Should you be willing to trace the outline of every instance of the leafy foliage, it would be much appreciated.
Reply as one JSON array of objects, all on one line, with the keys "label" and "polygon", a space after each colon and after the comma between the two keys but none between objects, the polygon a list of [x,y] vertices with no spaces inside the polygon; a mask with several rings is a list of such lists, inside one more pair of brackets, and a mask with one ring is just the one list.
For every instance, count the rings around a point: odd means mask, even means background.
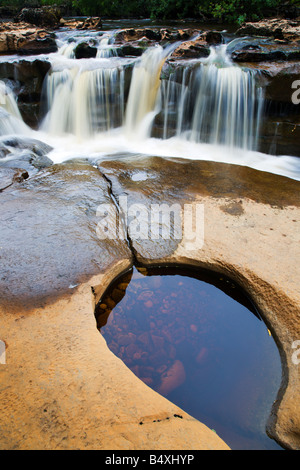
[{"label": "leafy foliage", "polygon": [[300,0],[200,0],[149,0],[146,2],[143,0],[128,0],[125,2],[121,0],[7,0],[0,0],[0,7],[37,7],[41,5],[48,5],[55,4],[78,14],[85,15],[117,18],[132,17],[136,18],[141,17],[147,18],[151,17],[157,19],[200,18],[206,18],[226,23],[241,23],[247,20],[258,20],[264,17],[280,13],[284,8],[289,7],[296,6],[300,7]]}]

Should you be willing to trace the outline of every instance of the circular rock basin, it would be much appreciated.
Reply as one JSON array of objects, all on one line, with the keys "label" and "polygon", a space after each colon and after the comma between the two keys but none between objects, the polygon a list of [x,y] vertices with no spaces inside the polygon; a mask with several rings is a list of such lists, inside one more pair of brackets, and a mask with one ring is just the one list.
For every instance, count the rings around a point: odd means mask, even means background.
[{"label": "circular rock basin", "polygon": [[281,382],[281,365],[279,352],[270,332],[252,303],[236,284],[223,276],[211,273],[171,268],[155,268],[148,270],[135,268],[116,280],[108,289],[96,307],[97,324],[109,347],[142,381],[185,411],[211,428],[234,450],[281,450],[280,446],[266,435],[266,425]]}]

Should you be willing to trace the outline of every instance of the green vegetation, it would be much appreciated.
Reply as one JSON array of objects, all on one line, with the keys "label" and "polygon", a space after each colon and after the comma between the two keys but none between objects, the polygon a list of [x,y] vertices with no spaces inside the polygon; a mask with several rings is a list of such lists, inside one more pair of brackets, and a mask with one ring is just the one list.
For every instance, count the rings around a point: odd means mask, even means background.
[{"label": "green vegetation", "polygon": [[227,23],[241,23],[245,21],[254,21],[266,17],[282,13],[296,6],[300,8],[300,0],[218,0],[214,1],[210,0],[149,0],[146,2],[143,0],[128,0],[125,2],[121,0],[26,0],[0,0],[0,7],[14,7],[20,9],[24,7],[37,7],[43,5],[56,5],[62,7],[64,11],[71,12],[74,14],[117,18],[138,17],[161,19],[176,19],[189,18],[214,20]]}]

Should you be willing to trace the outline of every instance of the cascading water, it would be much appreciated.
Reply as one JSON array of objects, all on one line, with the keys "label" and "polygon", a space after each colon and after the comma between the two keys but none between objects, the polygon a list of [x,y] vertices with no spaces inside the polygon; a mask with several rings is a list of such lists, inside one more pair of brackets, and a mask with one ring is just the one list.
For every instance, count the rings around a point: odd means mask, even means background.
[{"label": "cascading water", "polygon": [[198,142],[237,147],[247,150],[256,150],[259,133],[263,101],[263,92],[261,88],[257,88],[255,76],[252,72],[243,70],[232,64],[226,52],[226,46],[222,45],[217,48],[212,48],[210,57],[197,64],[193,64],[192,69],[188,66],[182,71],[175,70],[162,85],[163,107],[163,135],[165,139],[172,134],[184,138],[192,142]]},{"label": "cascading water", "polygon": [[161,106],[160,93],[160,78],[161,70],[167,57],[169,50],[165,50],[159,46],[148,50],[144,53],[140,61],[134,68],[132,77],[130,90],[127,105],[125,124],[125,132],[130,137],[134,136],[143,139],[150,137],[153,121],[156,115],[160,110]]},{"label": "cascading water", "polygon": [[46,89],[47,102],[49,111],[42,126],[43,130],[55,135],[73,134],[80,139],[86,138],[94,135],[99,132],[108,131],[121,125],[123,121],[124,109],[124,69],[119,67],[109,68],[104,67],[91,70],[85,70],[84,68],[74,67],[74,68],[58,71],[52,71],[47,78]]},{"label": "cascading water", "polygon": [[97,53],[97,58],[104,58],[117,57],[118,55],[116,50],[113,46],[114,42],[115,31],[104,34],[99,43]]},{"label": "cascading water", "polygon": [[[47,129],[52,133],[72,133],[80,137],[90,136],[100,131],[108,131],[124,124],[124,133],[129,139],[143,140],[151,136],[156,116],[160,114],[163,124],[161,132],[156,127],[156,136],[165,139],[173,135],[197,143],[207,143],[241,148],[247,150],[256,150],[259,132],[263,97],[262,89],[256,86],[255,75],[232,64],[226,52],[226,45],[211,49],[210,58],[186,66],[182,72],[177,70],[166,79],[161,80],[161,70],[168,56],[176,46],[171,47],[164,49],[160,46],[148,49],[134,67],[132,75],[130,89],[125,112],[124,75],[121,69],[100,67],[90,72],[77,69],[51,73],[47,82],[49,111]],[[107,35],[103,40],[107,45],[98,49],[98,56],[106,55],[106,48],[111,36]]]},{"label": "cascading water", "polygon": [[[0,134],[14,134],[35,133],[33,137],[46,142],[54,148],[51,157],[57,163],[79,154],[97,158],[126,153],[154,155],[165,157],[200,159],[242,165],[300,179],[299,160],[295,157],[284,156],[276,157],[258,152],[258,145],[264,97],[263,89],[258,87],[256,73],[233,64],[228,53],[231,44],[211,48],[211,54],[207,59],[191,60],[176,60],[171,56],[178,43],[165,47],[157,46],[148,48],[141,57],[116,57],[117,47],[114,43],[116,31],[101,32],[93,31],[62,31],[57,34],[58,52],[48,56],[52,66],[45,80],[42,102],[48,104],[39,131],[33,131],[24,124],[12,94],[3,84],[0,90],[0,97],[4,95],[6,106],[0,106]],[[98,50],[93,59],[75,59],[75,48],[83,42]]]},{"label": "cascading water", "polygon": [[22,118],[16,101],[14,95],[12,91],[4,82],[0,81],[0,136],[4,135],[13,134],[22,134],[27,133],[28,129],[24,122]]},{"label": "cascading water", "polygon": [[96,58],[105,58],[116,57],[117,55],[116,49],[114,47],[114,39],[116,31],[109,31],[104,33],[94,32],[90,32],[88,36],[85,32],[73,32],[67,31],[62,33],[58,33],[58,37],[57,41],[58,47],[58,54],[66,58],[70,59],[74,59],[76,55],[75,52],[76,48],[82,43],[87,44],[96,49],[97,49]]}]

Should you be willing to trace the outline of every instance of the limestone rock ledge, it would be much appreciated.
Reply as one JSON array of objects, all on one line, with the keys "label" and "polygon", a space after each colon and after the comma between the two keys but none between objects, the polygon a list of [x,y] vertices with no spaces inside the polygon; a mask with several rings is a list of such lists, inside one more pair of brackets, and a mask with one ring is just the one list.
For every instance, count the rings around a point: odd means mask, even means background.
[{"label": "limestone rock ledge", "polygon": [[5,23],[0,26],[0,54],[15,54],[26,55],[49,54],[57,51],[57,47],[54,35],[53,33],[26,23],[15,24],[17,23]]},{"label": "limestone rock ledge", "polygon": [[1,430],[0,449],[29,449],[56,450],[60,449],[101,450],[142,450],[180,449],[227,450],[227,446],[215,433],[143,384],[125,365],[110,352],[103,338],[96,329],[94,315],[95,299],[91,288],[98,285],[98,294],[119,274],[131,266],[127,259],[114,264],[105,274],[93,278],[79,287],[73,294],[38,309],[13,315],[6,311],[0,310],[1,330],[4,334],[7,351],[7,365],[0,368],[0,390]]},{"label": "limestone rock ledge", "polygon": [[[281,388],[271,414],[268,427],[269,435],[289,449],[300,449],[299,368],[292,360],[292,343],[300,338],[299,304],[299,227],[300,213],[299,182],[243,167],[210,162],[142,157],[98,162],[98,169],[84,161],[54,165],[21,182],[14,182],[0,194],[2,217],[0,229],[1,247],[0,311],[1,339],[6,345],[6,366],[0,366],[0,449],[181,449],[228,449],[227,445],[212,431],[142,383],[108,348],[104,339],[97,330],[94,315],[95,305],[110,282],[133,265],[134,259],[144,266],[159,264],[184,265],[208,268],[228,276],[240,284],[253,299],[276,341],[281,355],[283,375]],[[109,210],[116,214],[115,200],[126,193],[129,204],[142,203],[148,206],[154,203],[205,205],[205,233],[204,244],[187,245],[187,239],[154,241],[144,240],[101,241],[96,237],[97,204],[109,204]]]}]

